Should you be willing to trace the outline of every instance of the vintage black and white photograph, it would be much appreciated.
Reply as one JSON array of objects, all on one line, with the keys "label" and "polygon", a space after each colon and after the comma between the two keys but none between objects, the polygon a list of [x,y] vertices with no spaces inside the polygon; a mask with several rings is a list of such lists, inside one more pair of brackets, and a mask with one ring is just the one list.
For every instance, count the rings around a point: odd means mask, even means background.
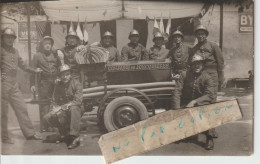
[{"label": "vintage black and white photograph", "polygon": [[[251,156],[254,152],[254,129],[254,0],[167,0],[163,1],[129,0],[60,0],[56,1],[0,2],[1,51],[1,155],[65,155],[104,156],[107,163],[135,155],[150,156]],[[231,105],[223,105],[223,103],[232,101]],[[108,154],[115,159],[107,159]]]}]

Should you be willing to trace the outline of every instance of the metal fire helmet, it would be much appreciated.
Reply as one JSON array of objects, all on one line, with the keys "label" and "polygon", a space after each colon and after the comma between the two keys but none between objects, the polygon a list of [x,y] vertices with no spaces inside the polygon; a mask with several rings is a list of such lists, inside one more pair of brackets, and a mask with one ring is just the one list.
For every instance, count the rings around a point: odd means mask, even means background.
[{"label": "metal fire helmet", "polygon": [[60,73],[62,73],[62,72],[70,70],[70,67],[66,64],[62,65],[60,67]]},{"label": "metal fire helmet", "polygon": [[17,38],[17,36],[14,30],[10,28],[5,28],[2,33],[2,35],[9,35],[14,37]]},{"label": "metal fire helmet", "polygon": [[66,38],[66,41],[69,36],[74,36],[78,39],[81,39],[76,35],[78,34],[74,31],[70,31],[65,38]]},{"label": "metal fire helmet", "polygon": [[183,33],[181,31],[177,30],[174,32],[173,32],[172,36],[174,36],[178,35],[182,37],[183,38],[184,38]]},{"label": "metal fire helmet", "polygon": [[103,35],[103,37],[107,36],[114,37],[114,36],[110,31],[106,31]]},{"label": "metal fire helmet", "polygon": [[130,38],[130,36],[134,35],[138,35],[139,37],[139,32],[138,31],[134,29],[135,30],[133,30],[129,33],[129,37],[128,38]]},{"label": "metal fire helmet", "polygon": [[207,36],[209,33],[206,27],[202,25],[198,25],[195,29],[195,31],[194,29],[195,34],[200,30],[205,31]]},{"label": "metal fire helmet", "polygon": [[51,40],[53,46],[54,42],[54,39],[52,37],[48,36],[44,36],[42,40],[42,41],[45,40],[49,40],[47,39]]},{"label": "metal fire helmet", "polygon": [[163,33],[157,32],[154,34],[153,42],[155,38],[163,38],[164,40],[164,36],[161,34]]},{"label": "metal fire helmet", "polygon": [[204,58],[201,56],[197,54],[194,54],[191,60],[192,63],[200,61],[204,61]]}]

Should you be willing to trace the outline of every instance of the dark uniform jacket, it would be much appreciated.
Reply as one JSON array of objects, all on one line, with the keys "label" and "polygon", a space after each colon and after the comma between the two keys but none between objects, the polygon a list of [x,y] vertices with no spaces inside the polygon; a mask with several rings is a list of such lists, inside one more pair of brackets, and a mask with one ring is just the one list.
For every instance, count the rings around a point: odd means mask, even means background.
[{"label": "dark uniform jacket", "polygon": [[122,48],[121,57],[121,61],[134,61],[145,60],[149,60],[149,56],[148,52],[144,46],[142,46],[139,42],[137,45],[131,44],[133,43],[128,43],[127,45]]},{"label": "dark uniform jacket", "polygon": [[77,65],[77,63],[75,59],[75,55],[77,51],[77,47],[72,48],[68,46],[67,46],[62,49],[60,50],[63,52],[64,56],[64,63],[70,66],[71,69],[75,69]]},{"label": "dark uniform jacket", "polygon": [[[48,55],[42,52],[38,52],[35,56],[34,54],[32,66],[35,68],[40,68],[44,71],[41,72],[41,78],[42,80],[47,79],[53,80],[54,79],[58,76],[60,63],[57,57],[57,54],[56,54],[52,52],[49,54]],[[32,84],[34,81],[33,79]]]},{"label": "dark uniform jacket", "polygon": [[12,82],[17,82],[16,77],[18,69],[18,67],[25,71],[30,72],[35,72],[35,70],[27,65],[20,56],[18,50],[12,47],[1,47],[1,79]]},{"label": "dark uniform jacket", "polygon": [[206,40],[205,42],[201,43],[199,43],[192,48],[192,52],[190,52],[194,55],[196,53],[202,55],[205,60],[205,69],[212,69],[217,71],[218,73],[219,81],[222,81],[223,79],[224,59],[221,50],[216,43],[211,42]]},{"label": "dark uniform jacket", "polygon": [[[169,52],[168,58],[169,57],[170,57],[172,62],[173,72],[175,74],[182,74],[182,76],[186,76],[186,72],[186,71],[188,67],[188,63],[190,56],[190,48],[188,46],[181,44],[181,45],[177,47],[177,46],[172,48]],[[185,72],[183,72],[184,70]]]},{"label": "dark uniform jacket", "polygon": [[101,46],[104,48],[109,52],[109,62],[116,62],[120,61],[120,54],[118,50],[113,46],[107,47]]},{"label": "dark uniform jacket", "polygon": [[72,48],[68,46],[67,46],[62,49],[60,50],[63,52],[64,56],[64,63],[70,66],[73,79],[74,78],[79,78],[80,76],[80,71],[78,67],[77,68],[78,64],[75,58],[75,55],[77,51],[77,46],[73,48]]},{"label": "dark uniform jacket", "polygon": [[166,59],[168,55],[169,51],[169,50],[163,47],[159,47],[155,45],[149,49],[148,54],[149,52],[149,57],[151,60],[162,59]]},{"label": "dark uniform jacket", "polygon": [[185,78],[183,90],[182,103],[183,105],[187,105],[190,101],[195,100],[197,103],[197,105],[203,105],[213,103],[217,95],[215,88],[215,84],[213,80],[208,74],[207,72],[203,70],[202,72],[198,74],[194,74],[193,72],[189,71],[187,73],[186,80]]},{"label": "dark uniform jacket", "polygon": [[65,84],[61,82],[58,84],[56,84],[56,86],[54,94],[54,102],[58,105],[63,105],[69,103],[71,103],[72,106],[81,106],[82,104],[83,98],[82,87],[83,87],[79,80],[77,78],[73,78],[66,84]]}]

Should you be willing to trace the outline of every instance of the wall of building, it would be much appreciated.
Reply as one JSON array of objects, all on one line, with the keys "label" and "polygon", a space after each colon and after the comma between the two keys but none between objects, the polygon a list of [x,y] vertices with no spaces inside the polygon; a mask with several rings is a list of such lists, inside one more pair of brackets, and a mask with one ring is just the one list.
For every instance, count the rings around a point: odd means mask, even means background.
[{"label": "wall of building", "polygon": [[[249,34],[243,34],[239,33],[239,15],[238,8],[233,5],[224,5],[224,11],[223,48],[223,53],[225,61],[225,78],[239,78],[248,77],[248,71],[253,69],[253,51],[254,47],[253,40],[253,33]],[[210,8],[208,12],[201,20],[202,24],[206,26],[209,31],[209,35],[208,40],[213,41],[219,44],[220,24],[220,8],[217,4],[214,7]],[[5,27],[10,26],[18,32],[18,26],[17,22],[22,22],[26,21],[26,16],[17,16],[16,21],[1,16],[1,28]],[[29,74],[24,72],[20,70],[18,76],[18,80],[21,85],[21,90],[24,92],[29,92]],[[19,42],[16,39],[15,46],[19,51],[22,58],[28,63],[28,42]],[[32,16],[30,21],[41,21],[46,20],[46,16]],[[32,42],[31,46],[32,56],[36,53],[36,42]],[[247,12],[253,12],[252,10]]]},{"label": "wall of building", "polygon": [[[253,69],[253,54],[254,46],[253,37],[253,33],[245,34],[239,33],[239,16],[238,7],[235,7],[235,5],[224,5],[223,34],[223,53],[225,61],[225,78],[239,78],[248,77],[248,71]],[[220,25],[220,5],[215,5],[213,9],[211,8],[207,14],[201,19],[202,24],[208,27],[209,33],[210,33],[208,39],[215,42],[219,43]],[[252,10],[247,10],[243,12],[247,12],[252,13]]]}]

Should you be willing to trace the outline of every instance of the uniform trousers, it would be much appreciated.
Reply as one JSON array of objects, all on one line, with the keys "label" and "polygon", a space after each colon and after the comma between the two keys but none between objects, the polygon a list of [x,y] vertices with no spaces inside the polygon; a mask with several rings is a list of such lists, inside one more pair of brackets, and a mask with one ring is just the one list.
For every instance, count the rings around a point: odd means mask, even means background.
[{"label": "uniform trousers", "polygon": [[68,111],[62,110],[58,113],[50,112],[44,116],[44,120],[50,125],[58,128],[61,135],[64,136],[68,135],[79,136],[80,132],[80,119],[83,113],[82,111],[82,107],[77,105],[73,106],[70,106],[69,110]]},{"label": "uniform trousers", "polygon": [[8,133],[8,104],[10,104],[14,111],[20,126],[22,132],[25,137],[26,138],[27,138],[34,135],[35,133],[32,123],[28,115],[27,108],[20,90],[19,89],[18,84],[16,81],[12,81],[2,80],[2,89],[1,108],[2,112],[1,117],[1,134],[2,140],[8,139],[9,138]]}]

